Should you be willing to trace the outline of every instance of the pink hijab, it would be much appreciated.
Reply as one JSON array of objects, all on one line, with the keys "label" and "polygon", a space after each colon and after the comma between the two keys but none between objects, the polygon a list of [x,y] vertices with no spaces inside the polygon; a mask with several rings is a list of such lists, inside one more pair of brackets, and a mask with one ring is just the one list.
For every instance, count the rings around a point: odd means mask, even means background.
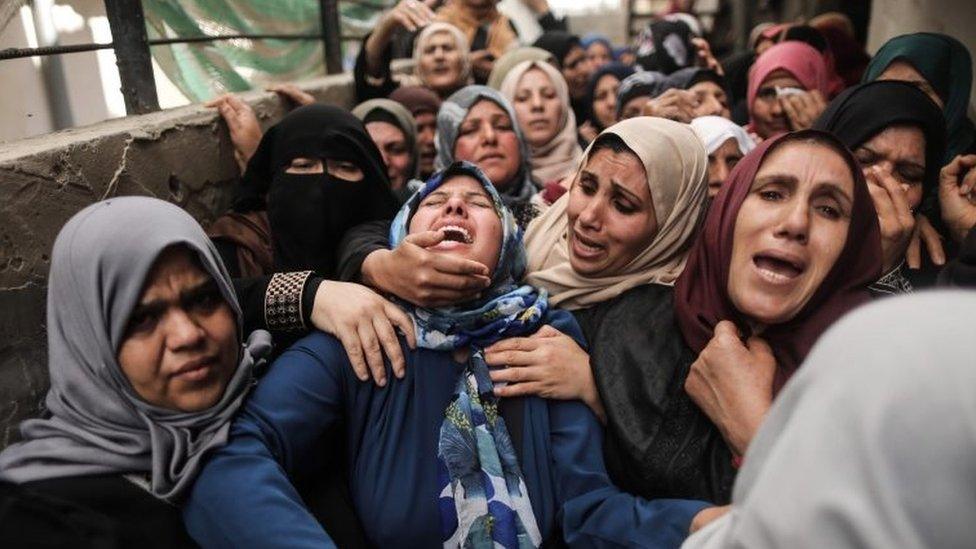
[{"label": "pink hijab", "polygon": [[806,90],[819,90],[824,97],[828,98],[829,78],[823,55],[813,47],[805,43],[797,41],[787,41],[772,46],[756,59],[749,72],[747,95],[747,103],[750,114],[750,125],[752,125],[752,115],[753,105],[759,88],[765,79],[776,70],[784,70],[797,79]]}]

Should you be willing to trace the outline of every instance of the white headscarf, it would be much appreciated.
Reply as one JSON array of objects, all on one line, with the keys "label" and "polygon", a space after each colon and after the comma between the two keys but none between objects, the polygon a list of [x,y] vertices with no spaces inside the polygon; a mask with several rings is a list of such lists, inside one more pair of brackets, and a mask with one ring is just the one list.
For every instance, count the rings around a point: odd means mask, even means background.
[{"label": "white headscarf", "polygon": [[744,129],[730,120],[717,116],[703,116],[693,119],[690,125],[701,140],[706,150],[707,154],[711,155],[729,139],[735,139],[741,154],[745,155],[755,148],[756,144]]},{"label": "white headscarf", "polygon": [[471,70],[470,59],[470,44],[463,32],[454,25],[443,22],[434,22],[425,27],[417,36],[414,42],[413,58],[414,70],[414,79],[406,78],[402,81],[404,85],[418,85],[429,87],[420,71],[420,58],[427,43],[435,34],[446,32],[452,36],[461,57],[462,66],[458,76],[457,89],[469,84]]},{"label": "white headscarf", "polygon": [[976,517],[976,339],[972,335],[972,319],[976,317],[976,292],[946,291],[911,295],[874,302],[836,323],[818,342],[799,371],[780,394],[749,449],[734,487],[732,511],[689,538],[682,549],[703,549],[737,547],[813,549],[972,547],[973,521]]}]

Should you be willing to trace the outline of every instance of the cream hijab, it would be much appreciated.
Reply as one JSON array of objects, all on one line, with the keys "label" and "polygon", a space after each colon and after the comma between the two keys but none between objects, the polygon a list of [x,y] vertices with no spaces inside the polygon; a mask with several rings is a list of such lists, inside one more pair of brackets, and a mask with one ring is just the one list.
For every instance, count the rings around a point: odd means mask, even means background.
[{"label": "cream hijab", "polygon": [[531,69],[539,69],[545,73],[555,88],[562,107],[559,122],[559,131],[549,142],[537,147],[530,144],[532,156],[532,172],[535,180],[543,184],[555,180],[560,180],[571,175],[578,164],[582,154],[578,139],[575,115],[570,107],[569,91],[565,80],[558,70],[549,63],[542,61],[525,61],[514,66],[505,77],[500,87],[500,92],[514,105],[518,86],[523,76]]},{"label": "cream hijab", "polygon": [[[687,251],[704,215],[707,192],[707,156],[700,140],[688,125],[660,118],[636,117],[615,124],[600,133],[617,135],[639,157],[644,166],[659,228],[652,241],[627,265],[618,273],[592,278],[578,274],[572,268],[569,261],[567,208],[572,189],[558,200],[543,214],[532,221],[526,233],[529,274],[526,279],[529,284],[547,289],[550,294],[550,303],[569,310],[582,309],[613,298],[632,288],[649,283],[672,285],[684,268]],[[575,185],[592,149],[592,143],[585,153],[572,183]]]},{"label": "cream hijab", "polygon": [[470,83],[471,78],[470,51],[469,41],[463,32],[452,24],[441,22],[434,22],[424,28],[417,36],[414,42],[413,57],[414,75],[404,78],[401,83],[405,86],[414,85],[429,87],[424,76],[420,71],[420,57],[428,42],[435,34],[445,32],[452,36],[461,56],[462,64],[457,85],[458,89]]}]

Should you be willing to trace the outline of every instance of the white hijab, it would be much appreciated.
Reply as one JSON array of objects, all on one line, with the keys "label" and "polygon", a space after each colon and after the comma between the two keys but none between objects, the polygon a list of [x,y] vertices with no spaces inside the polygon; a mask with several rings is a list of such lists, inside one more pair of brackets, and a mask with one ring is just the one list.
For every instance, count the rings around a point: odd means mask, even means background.
[{"label": "white hijab", "polygon": [[819,341],[796,376],[785,386],[748,451],[734,488],[732,511],[689,538],[683,549],[741,548],[893,548],[968,547],[973,546],[973,522],[976,517],[976,339],[972,334],[972,321],[976,316],[976,292],[946,291],[892,298],[866,306],[835,324]]},{"label": "white hijab", "polygon": [[711,155],[729,139],[735,139],[741,154],[745,155],[755,148],[756,144],[744,129],[728,119],[717,116],[704,116],[693,119],[690,124],[692,128],[701,140],[706,150],[707,154]]}]

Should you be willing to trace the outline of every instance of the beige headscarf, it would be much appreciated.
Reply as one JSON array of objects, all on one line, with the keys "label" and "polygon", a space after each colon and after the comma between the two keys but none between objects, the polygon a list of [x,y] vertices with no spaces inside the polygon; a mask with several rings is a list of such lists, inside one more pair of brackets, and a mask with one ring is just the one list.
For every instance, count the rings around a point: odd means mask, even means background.
[{"label": "beige headscarf", "polygon": [[500,91],[514,107],[517,87],[524,74],[532,69],[540,69],[546,74],[556,90],[562,108],[559,123],[559,130],[549,142],[539,147],[530,144],[531,154],[532,174],[536,181],[544,184],[551,181],[560,180],[573,174],[583,153],[578,140],[575,115],[570,107],[569,91],[565,80],[559,71],[549,63],[542,61],[525,61],[514,66],[502,82]]},{"label": "beige headscarf", "polygon": [[500,91],[502,83],[514,67],[525,61],[545,61],[556,67],[558,63],[552,53],[543,49],[531,46],[525,46],[511,50],[495,61],[493,67],[486,84],[489,87]]},{"label": "beige headscarf", "polygon": [[420,57],[429,40],[437,33],[446,32],[452,36],[461,55],[462,65],[459,76],[458,89],[470,83],[471,74],[470,57],[470,44],[468,39],[462,31],[452,24],[441,22],[434,22],[425,27],[415,38],[413,52],[414,74],[412,78],[408,77],[401,80],[402,85],[416,85],[429,87],[424,77],[420,72]]},{"label": "beige headscarf", "polygon": [[[567,235],[569,229],[566,212],[572,189],[529,225],[526,236],[529,275],[525,278],[529,284],[547,289],[550,294],[550,303],[571,310],[584,308],[613,298],[631,288],[650,283],[672,285],[684,267],[688,249],[703,217],[707,193],[707,156],[700,141],[688,125],[660,118],[637,117],[614,124],[601,133],[618,135],[640,159],[644,166],[658,224],[658,231],[646,248],[618,273],[591,279],[575,272],[570,265]],[[592,143],[585,153],[573,181],[574,186],[592,148]]]}]

